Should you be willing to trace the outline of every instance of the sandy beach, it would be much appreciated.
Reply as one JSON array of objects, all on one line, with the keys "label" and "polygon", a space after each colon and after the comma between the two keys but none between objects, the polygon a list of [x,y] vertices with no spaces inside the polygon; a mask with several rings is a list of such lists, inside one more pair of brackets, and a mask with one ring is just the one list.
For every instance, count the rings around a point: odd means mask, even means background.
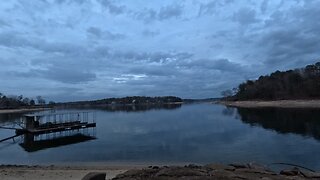
[{"label": "sandy beach", "polygon": [[255,108],[271,107],[284,108],[320,108],[320,100],[278,100],[276,101],[218,101],[214,103],[219,104],[220,104],[233,107]]},{"label": "sandy beach", "polygon": [[0,165],[0,179],[3,180],[80,180],[87,174],[91,172],[99,172],[106,173],[106,179],[112,179],[117,175],[122,173],[130,169],[136,169],[139,167],[127,166],[101,166],[103,165],[95,166],[55,166],[29,166],[7,165]]}]

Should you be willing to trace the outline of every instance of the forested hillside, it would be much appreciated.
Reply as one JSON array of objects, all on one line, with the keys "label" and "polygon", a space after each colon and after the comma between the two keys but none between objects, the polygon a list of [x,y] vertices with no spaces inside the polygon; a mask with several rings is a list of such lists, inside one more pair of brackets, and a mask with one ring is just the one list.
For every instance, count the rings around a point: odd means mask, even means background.
[{"label": "forested hillside", "polygon": [[313,65],[309,65],[304,68],[292,70],[290,70],[283,72],[277,71],[269,75],[265,76],[260,76],[256,81],[248,80],[247,82],[240,84],[235,95],[229,98],[236,100],[270,100],[293,99],[320,99],[320,62]]}]

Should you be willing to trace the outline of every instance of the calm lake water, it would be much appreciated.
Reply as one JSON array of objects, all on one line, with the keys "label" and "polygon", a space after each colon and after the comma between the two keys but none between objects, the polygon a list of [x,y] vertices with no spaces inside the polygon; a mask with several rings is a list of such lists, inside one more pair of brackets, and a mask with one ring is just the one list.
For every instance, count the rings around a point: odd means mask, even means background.
[{"label": "calm lake water", "polygon": [[[109,163],[165,164],[195,163],[204,164],[212,162],[230,163],[235,162],[255,162],[264,164],[277,163],[291,163],[300,165],[320,171],[320,110],[312,109],[277,109],[273,108],[263,109],[226,108],[225,106],[210,104],[193,104],[161,108],[135,107],[128,107],[124,109],[114,109],[90,110],[95,111],[97,127],[81,133],[89,136],[79,136],[75,131],[70,138],[44,142],[36,147],[29,148],[23,145],[24,138],[20,137],[0,143],[0,164],[49,164],[98,162]],[[14,121],[19,120],[20,114],[1,114],[0,119],[0,124],[11,128]],[[0,139],[14,134],[13,130],[0,130]],[[62,111],[76,111],[74,110],[58,110]]]}]

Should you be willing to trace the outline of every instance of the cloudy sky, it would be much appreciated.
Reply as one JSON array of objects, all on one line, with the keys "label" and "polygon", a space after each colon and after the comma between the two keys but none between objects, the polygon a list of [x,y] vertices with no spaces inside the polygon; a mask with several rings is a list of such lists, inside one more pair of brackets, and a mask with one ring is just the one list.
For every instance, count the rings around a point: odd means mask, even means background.
[{"label": "cloudy sky", "polygon": [[80,100],[137,95],[157,96],[172,95],[188,98],[203,98],[220,96],[221,91],[235,87],[241,82],[277,70],[301,67],[319,60],[320,56],[320,7],[320,0],[174,0],[31,0],[7,0],[0,3],[0,93],[22,95],[32,97],[42,94],[47,100],[63,101]]}]

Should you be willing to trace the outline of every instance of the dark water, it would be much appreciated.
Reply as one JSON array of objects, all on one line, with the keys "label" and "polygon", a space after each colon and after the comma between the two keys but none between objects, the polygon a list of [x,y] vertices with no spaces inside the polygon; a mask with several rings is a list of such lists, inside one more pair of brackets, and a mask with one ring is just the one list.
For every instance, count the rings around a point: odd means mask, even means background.
[{"label": "dark water", "polygon": [[[81,135],[74,133],[67,137],[58,138],[54,141],[43,141],[30,147],[24,147],[22,138],[15,138],[15,143],[12,140],[0,143],[0,164],[43,164],[97,162],[112,163],[145,163],[150,164],[161,163],[198,163],[203,164],[213,162],[227,163],[232,162],[254,162],[267,164],[279,162],[302,165],[320,171],[320,110],[312,109],[247,109],[227,108],[223,106],[210,104],[194,104],[192,105],[174,106],[162,108],[132,107],[99,110],[95,110],[97,125],[96,129],[85,131]],[[6,125],[19,120],[19,115],[0,115],[0,123]],[[15,134],[10,130],[0,130],[0,139]]]}]

